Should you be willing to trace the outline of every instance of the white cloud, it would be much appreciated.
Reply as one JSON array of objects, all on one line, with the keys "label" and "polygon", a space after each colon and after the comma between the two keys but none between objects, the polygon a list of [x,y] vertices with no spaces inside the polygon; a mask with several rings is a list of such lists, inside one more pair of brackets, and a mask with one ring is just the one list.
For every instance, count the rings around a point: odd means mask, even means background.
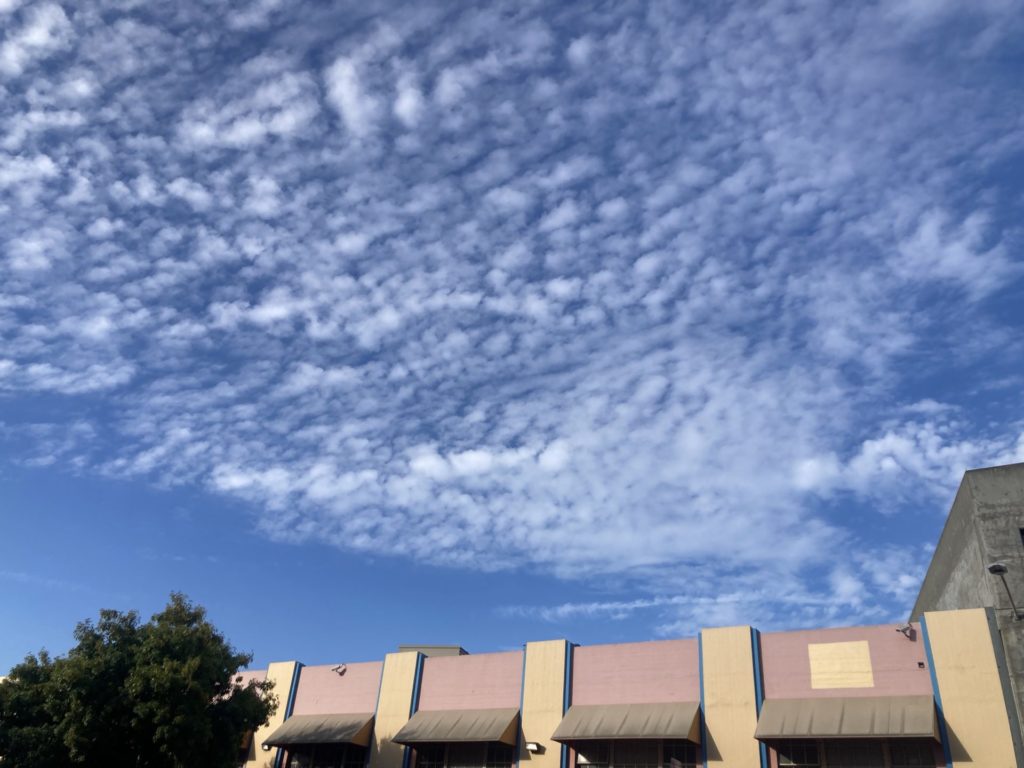
[{"label": "white cloud", "polygon": [[424,98],[414,76],[408,73],[403,73],[399,78],[396,86],[397,91],[393,107],[393,112],[404,125],[409,128],[414,128],[418,123],[424,107]]},{"label": "white cloud", "polygon": [[260,27],[266,24],[269,20],[284,4],[283,0],[255,0],[244,5],[240,4],[232,10],[228,17],[228,24],[231,28],[245,30]]},{"label": "white cloud", "polygon": [[[44,58],[69,45],[73,37],[73,31],[70,21],[62,8],[54,3],[42,3],[29,9],[21,26],[10,31],[0,45],[0,73],[8,75],[20,75],[33,61]],[[16,4],[8,3],[8,11],[13,10]]]},{"label": "white cloud", "polygon": [[864,496],[887,500],[891,510],[896,508],[901,498],[909,496],[937,497],[936,504],[958,483],[964,471],[989,465],[1024,461],[1024,423],[1008,424],[1009,431],[995,436],[966,437],[966,425],[953,419],[914,421],[889,425],[883,434],[864,440],[847,459],[841,460],[833,453],[801,459],[794,464],[793,479],[798,488],[827,494],[839,489],[852,490]]},{"label": "white cloud", "polygon": [[251,59],[242,66],[239,79],[230,79],[221,86],[216,96],[199,98],[186,109],[177,133],[184,142],[202,148],[213,146],[244,148],[257,146],[271,139],[302,136],[319,112],[314,78],[307,72],[294,71],[288,58],[263,55]]},{"label": "white cloud", "polygon": [[556,472],[564,468],[571,459],[571,452],[568,443],[563,440],[554,440],[541,453],[538,458],[539,466],[543,469],[549,471]]},{"label": "white cloud", "polygon": [[568,59],[574,67],[585,67],[589,62],[594,50],[594,43],[591,37],[586,35],[575,39],[570,44],[566,53]]},{"label": "white cloud", "polygon": [[568,199],[563,201],[557,206],[544,215],[539,222],[538,227],[541,231],[548,232],[563,228],[576,222],[580,216],[580,212],[579,207],[574,200]]},{"label": "white cloud", "polygon": [[205,187],[197,182],[189,179],[178,177],[167,184],[166,189],[173,195],[182,199],[195,209],[201,211],[208,209],[213,204],[213,197]]},{"label": "white cloud", "polygon": [[328,95],[328,100],[342,118],[348,130],[357,137],[363,137],[370,133],[378,119],[379,107],[378,99],[365,91],[360,79],[357,63],[350,58],[342,56],[336,59],[324,74]]},{"label": "white cloud", "polygon": [[950,222],[948,214],[940,210],[933,209],[923,212],[914,231],[899,244],[900,259],[898,269],[905,276],[926,276],[935,280],[955,281],[976,297],[1005,286],[1021,268],[1020,264],[1013,264],[1001,242],[987,243],[986,236],[991,228],[986,216],[975,212],[957,225]]},{"label": "white cloud", "polygon": [[622,197],[618,197],[605,201],[599,205],[597,210],[598,214],[602,219],[615,220],[622,218],[628,212],[629,208],[628,202]]},{"label": "white cloud", "polygon": [[31,157],[27,157],[16,155],[0,155],[0,189],[20,184],[41,181],[55,177],[59,174],[59,169],[55,162],[48,156],[44,154],[38,154]]}]

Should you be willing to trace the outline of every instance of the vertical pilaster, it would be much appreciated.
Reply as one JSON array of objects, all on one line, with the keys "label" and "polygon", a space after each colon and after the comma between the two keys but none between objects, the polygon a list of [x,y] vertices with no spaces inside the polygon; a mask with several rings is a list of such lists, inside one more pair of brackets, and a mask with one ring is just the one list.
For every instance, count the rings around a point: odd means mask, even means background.
[{"label": "vertical pilaster", "polygon": [[373,740],[370,746],[369,768],[403,768],[407,760],[407,749],[390,739],[408,722],[415,708],[420,675],[422,671],[422,654],[411,651],[387,654],[384,661],[375,719]]},{"label": "vertical pilaster", "polygon": [[295,661],[270,663],[268,667],[266,679],[274,683],[273,692],[278,701],[278,708],[267,724],[256,731],[253,740],[253,748],[250,752],[251,757],[246,763],[246,768],[278,768],[282,757],[282,750],[277,747],[265,752],[262,748],[263,741],[290,716],[293,705],[300,672],[302,665]]},{"label": "vertical pilaster", "polygon": [[[571,645],[565,640],[548,641],[527,643],[524,655],[524,672],[522,689],[520,763],[531,768],[565,768],[566,750],[550,738],[561,721],[568,703],[567,696],[568,679],[571,673]],[[526,750],[525,742],[535,742],[541,745],[543,751],[532,753]]]},{"label": "vertical pilaster", "polygon": [[754,738],[757,722],[757,695],[755,687],[755,667],[751,626],[704,629],[700,634],[701,680],[704,720],[703,749],[706,765],[712,768],[756,768],[761,765],[760,743]]},{"label": "vertical pilaster", "polygon": [[1004,687],[993,642],[989,613],[984,608],[966,610],[926,612],[921,624],[926,633],[928,657],[932,668],[933,681],[944,722],[948,761],[952,766],[1006,768],[1020,765],[1016,742],[1006,704]]}]

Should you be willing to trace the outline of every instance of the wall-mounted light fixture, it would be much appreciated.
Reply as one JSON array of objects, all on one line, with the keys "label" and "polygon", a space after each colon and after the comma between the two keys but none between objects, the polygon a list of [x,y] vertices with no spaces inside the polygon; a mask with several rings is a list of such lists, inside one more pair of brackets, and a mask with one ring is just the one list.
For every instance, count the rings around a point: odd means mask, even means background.
[{"label": "wall-mounted light fixture", "polygon": [[338,676],[342,676],[346,673],[347,669],[347,665],[343,663],[331,668],[331,671],[336,673]]},{"label": "wall-mounted light fixture", "polygon": [[266,743],[262,743],[261,747],[263,751],[268,752],[272,749],[271,745],[270,745]]},{"label": "wall-mounted light fixture", "polygon": [[1003,562],[996,562],[989,565],[987,568],[990,574],[998,576],[1002,582],[1013,611],[1014,620],[1021,620],[1022,616],[1017,607],[1013,599],[1012,594],[1006,580],[1006,575],[1008,568]]},{"label": "wall-mounted light fixture", "polygon": [[531,753],[542,754],[544,751],[544,747],[540,743],[536,742],[529,741],[525,743],[526,750]]}]

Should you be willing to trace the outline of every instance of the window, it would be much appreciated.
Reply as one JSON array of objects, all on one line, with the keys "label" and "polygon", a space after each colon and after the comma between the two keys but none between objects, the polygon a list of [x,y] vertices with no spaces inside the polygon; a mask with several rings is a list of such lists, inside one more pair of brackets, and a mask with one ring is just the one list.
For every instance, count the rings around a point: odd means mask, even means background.
[{"label": "window", "polygon": [[776,748],[778,753],[780,766],[798,766],[802,768],[820,768],[821,764],[817,742],[813,740],[797,740],[779,743]]},{"label": "window", "polygon": [[365,761],[365,748],[357,745],[345,744],[332,745],[328,744],[297,747],[288,750],[288,757],[287,768],[363,768]]},{"label": "window", "polygon": [[510,768],[515,761],[515,747],[500,743],[472,742],[474,743],[457,743],[424,745],[416,748],[416,768]]},{"label": "window", "polygon": [[594,741],[592,742],[582,742],[577,745],[577,761],[578,765],[584,765],[593,768],[610,768],[611,764],[611,743],[604,741]]},{"label": "window", "polygon": [[889,742],[889,747],[891,759],[891,768],[934,768],[936,764],[935,750],[931,743],[911,740],[907,741],[894,741]]},{"label": "window", "polygon": [[425,745],[416,747],[416,764],[417,768],[444,768],[445,764],[445,745],[441,744],[435,745]]},{"label": "window", "polygon": [[515,747],[501,743],[488,743],[487,750],[485,768],[509,768],[515,761]]},{"label": "window", "polygon": [[930,741],[909,739],[879,740],[868,739],[858,740],[823,740],[808,739],[785,741],[772,745],[778,755],[780,768],[936,768],[936,753],[934,747]]},{"label": "window", "polygon": [[621,741],[613,745],[614,768],[660,768],[660,757],[659,753],[660,743],[656,741]]},{"label": "window", "polygon": [[688,741],[664,741],[663,746],[663,756],[661,765],[665,768],[696,768],[698,756],[698,746]]},{"label": "window", "polygon": [[881,741],[859,740],[857,741],[828,741],[826,748],[826,756],[828,768],[886,768]]},{"label": "window", "polygon": [[697,746],[688,741],[632,740],[622,741],[602,741],[580,742],[574,745],[577,755],[577,768],[697,768]]},{"label": "window", "polygon": [[483,768],[486,752],[486,745],[482,743],[453,743],[448,745],[446,768]]}]

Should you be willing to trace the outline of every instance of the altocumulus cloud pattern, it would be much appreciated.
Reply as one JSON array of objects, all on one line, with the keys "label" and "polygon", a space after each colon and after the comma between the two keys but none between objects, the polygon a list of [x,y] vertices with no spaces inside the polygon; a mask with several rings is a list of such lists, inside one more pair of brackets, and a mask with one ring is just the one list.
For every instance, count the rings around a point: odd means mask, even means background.
[{"label": "altocumulus cloud pattern", "polygon": [[635,585],[631,598],[609,603],[509,607],[550,617],[621,616],[659,606],[665,632],[715,622],[887,617],[904,609],[929,551],[904,519],[940,517],[964,467],[1024,459],[1020,405],[1021,182],[1021,7],[1018,2],[692,3],[382,3],[0,2],[0,386],[5,438],[27,464],[197,487],[246,501],[265,535],[477,569],[534,568],[560,576]]}]

